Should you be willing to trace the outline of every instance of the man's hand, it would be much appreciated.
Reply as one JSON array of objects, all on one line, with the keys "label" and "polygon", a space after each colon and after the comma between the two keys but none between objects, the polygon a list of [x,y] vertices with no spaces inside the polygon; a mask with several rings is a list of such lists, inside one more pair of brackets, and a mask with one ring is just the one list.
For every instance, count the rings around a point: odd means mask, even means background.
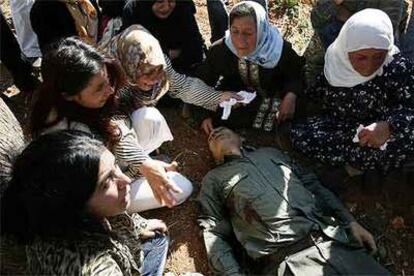
[{"label": "man's hand", "polygon": [[171,207],[175,206],[176,200],[173,192],[178,193],[182,193],[182,191],[173,181],[169,179],[166,173],[168,171],[175,171],[178,165],[175,161],[169,164],[158,160],[148,159],[141,165],[140,170],[142,174],[147,180],[152,190],[157,201],[166,206]]},{"label": "man's hand", "polygon": [[164,233],[168,230],[166,225],[163,221],[156,219],[151,219],[147,221],[147,226],[141,233],[141,237],[143,240],[151,238],[155,236],[157,232]]},{"label": "man's hand", "polygon": [[361,226],[358,222],[355,221],[350,223],[350,228],[351,232],[358,242],[368,250],[370,254],[375,254],[377,251],[377,247],[374,239],[371,233]]},{"label": "man's hand", "polygon": [[372,130],[365,128],[360,132],[358,136],[359,138],[359,142],[360,146],[364,147],[365,146],[376,148],[380,148],[390,137],[390,130],[389,125],[388,123],[384,121],[380,121],[379,123],[378,121],[376,127]]},{"label": "man's hand", "polygon": [[293,118],[295,112],[296,100],[296,95],[292,92],[288,92],[284,97],[281,102],[279,106],[279,111],[277,117],[277,123],[281,123],[286,120],[289,119]]},{"label": "man's hand", "polygon": [[212,118],[207,118],[203,120],[201,124],[201,127],[208,137],[209,134],[210,136],[210,134],[214,128],[212,121]]}]

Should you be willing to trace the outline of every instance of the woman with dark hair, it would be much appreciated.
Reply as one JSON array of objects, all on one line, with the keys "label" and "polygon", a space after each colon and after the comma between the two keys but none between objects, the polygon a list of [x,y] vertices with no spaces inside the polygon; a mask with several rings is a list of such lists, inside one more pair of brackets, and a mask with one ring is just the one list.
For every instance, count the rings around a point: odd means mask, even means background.
[{"label": "woman with dark hair", "polygon": [[[128,87],[135,88],[126,93],[127,89],[122,88],[126,82],[122,70],[114,60],[106,58],[92,47],[75,38],[67,38],[59,43],[44,56],[42,67],[43,83],[40,88],[38,99],[35,103],[31,123],[33,136],[37,136],[43,133],[63,129],[76,129],[94,133],[106,143],[130,177],[137,180],[132,185],[132,203],[128,211],[132,212],[161,207],[165,205],[172,207],[185,201],[192,191],[192,185],[186,178],[176,172],[167,172],[175,169],[176,165],[152,159],[149,154],[160,146],[163,142],[173,139],[168,126],[160,112],[139,99],[146,98],[147,93],[137,89],[138,86],[130,81]],[[202,90],[183,90],[183,84],[169,93],[193,104],[202,105],[214,109],[222,98],[219,93],[212,90],[211,95],[205,95]],[[157,91],[157,99],[159,85],[151,91]]]},{"label": "woman with dark hair", "polygon": [[74,36],[78,36],[84,41],[94,46],[99,41],[98,33],[101,16],[100,9],[96,0],[36,0],[32,7],[30,14],[31,23],[34,31],[37,35],[40,48],[43,55],[47,49],[48,45],[66,37]]},{"label": "woman with dark hair", "polygon": [[132,0],[126,3],[123,14],[123,27],[124,29],[134,24],[139,24],[145,27],[154,37],[158,39],[163,51],[171,60],[172,65],[175,70],[180,73],[187,74],[192,73],[195,64],[202,62],[204,43],[195,18],[196,9],[192,0]]},{"label": "woman with dark hair", "polygon": [[122,173],[115,161],[114,157],[101,142],[82,132],[73,131],[61,131],[43,135],[31,143],[16,160],[10,185],[1,200],[1,226],[2,234],[11,234],[25,244],[30,274],[36,275],[128,275],[138,273],[145,275],[162,275],[168,248],[168,239],[164,234],[167,229],[161,220],[147,220],[136,214],[129,215],[124,211],[130,203],[129,190],[130,179]]},{"label": "woman with dark hair", "polygon": [[303,60],[294,51],[289,43],[285,41],[277,28],[270,23],[265,10],[260,4],[252,1],[243,1],[234,6],[230,12],[229,29],[226,33],[225,37],[212,45],[203,64],[198,67],[195,75],[205,81],[208,85],[217,86],[225,90],[238,91],[257,92],[257,97],[249,104],[231,112],[230,117],[226,120],[221,119],[221,111],[214,114],[206,115],[202,123],[202,127],[207,134],[217,125],[225,125],[234,128],[252,127],[269,131],[273,129],[275,120],[281,122],[292,118],[295,112],[296,98],[302,89],[302,72]]}]

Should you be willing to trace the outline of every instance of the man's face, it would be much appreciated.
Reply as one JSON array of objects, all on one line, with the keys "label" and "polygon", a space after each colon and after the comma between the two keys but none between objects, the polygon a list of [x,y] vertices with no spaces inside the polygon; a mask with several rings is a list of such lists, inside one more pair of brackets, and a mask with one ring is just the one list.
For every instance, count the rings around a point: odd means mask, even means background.
[{"label": "man's face", "polygon": [[212,153],[213,157],[216,161],[222,161],[225,154],[231,152],[232,149],[236,148],[240,148],[241,144],[240,137],[235,133],[229,129],[224,127],[215,128],[211,133],[208,138],[208,142],[210,151]]}]

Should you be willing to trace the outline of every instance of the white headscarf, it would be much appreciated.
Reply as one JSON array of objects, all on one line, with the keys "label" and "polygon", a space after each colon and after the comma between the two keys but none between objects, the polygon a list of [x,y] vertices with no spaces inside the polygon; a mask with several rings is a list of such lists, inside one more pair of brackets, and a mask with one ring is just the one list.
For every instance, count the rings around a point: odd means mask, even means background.
[{"label": "white headscarf", "polygon": [[[258,3],[251,1],[244,1],[239,3],[232,8],[232,11],[242,5],[246,5],[254,8],[257,25],[257,37],[255,50],[247,56],[242,57],[265,68],[275,68],[280,59],[283,47],[283,38],[278,29],[270,23],[265,9]],[[232,42],[230,32],[228,29],[225,35],[225,43],[230,50],[237,56],[237,52]]]},{"label": "white headscarf", "polygon": [[[356,13],[347,20],[336,39],[329,47],[325,55],[325,60],[324,73],[327,80],[332,86],[339,87],[352,87],[370,80],[383,73],[383,66],[389,64],[393,59],[393,55],[399,53],[399,49],[394,44],[393,27],[390,19],[387,14],[380,10],[376,9],[365,9]],[[368,77],[363,76],[354,69],[347,53],[370,48],[388,50],[387,55],[383,64],[378,70]]]}]

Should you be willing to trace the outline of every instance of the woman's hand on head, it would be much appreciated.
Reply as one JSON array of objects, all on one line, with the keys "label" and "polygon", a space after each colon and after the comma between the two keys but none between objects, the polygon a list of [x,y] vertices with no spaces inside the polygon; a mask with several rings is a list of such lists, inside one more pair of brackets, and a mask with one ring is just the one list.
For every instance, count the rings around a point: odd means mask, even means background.
[{"label": "woman's hand on head", "polygon": [[182,193],[181,188],[170,179],[168,177],[166,173],[168,171],[175,171],[178,165],[176,161],[169,164],[161,161],[152,159],[147,159],[142,165],[141,163],[140,171],[147,180],[152,190],[157,201],[171,208],[177,204],[176,199],[173,193]]},{"label": "woman's hand on head", "polygon": [[162,220],[154,219],[149,219],[147,222],[147,226],[141,233],[141,237],[143,240],[155,237],[156,234],[159,233],[165,233],[168,229],[166,225]]},{"label": "woman's hand on head", "polygon": [[358,135],[359,139],[359,143],[362,147],[366,146],[374,148],[380,148],[390,137],[390,130],[389,125],[388,123],[384,121],[379,121],[381,122],[377,122],[375,128],[372,130],[367,129],[369,128],[364,128]]},{"label": "woman's hand on head", "polygon": [[201,129],[205,132],[207,136],[212,132],[214,128],[212,120],[213,119],[209,117],[209,118],[204,119],[201,124]]},{"label": "woman's hand on head", "polygon": [[284,97],[281,102],[279,106],[279,111],[277,117],[277,121],[279,124],[285,121],[285,120],[292,119],[294,115],[296,106],[296,95],[292,92],[288,92]]}]

